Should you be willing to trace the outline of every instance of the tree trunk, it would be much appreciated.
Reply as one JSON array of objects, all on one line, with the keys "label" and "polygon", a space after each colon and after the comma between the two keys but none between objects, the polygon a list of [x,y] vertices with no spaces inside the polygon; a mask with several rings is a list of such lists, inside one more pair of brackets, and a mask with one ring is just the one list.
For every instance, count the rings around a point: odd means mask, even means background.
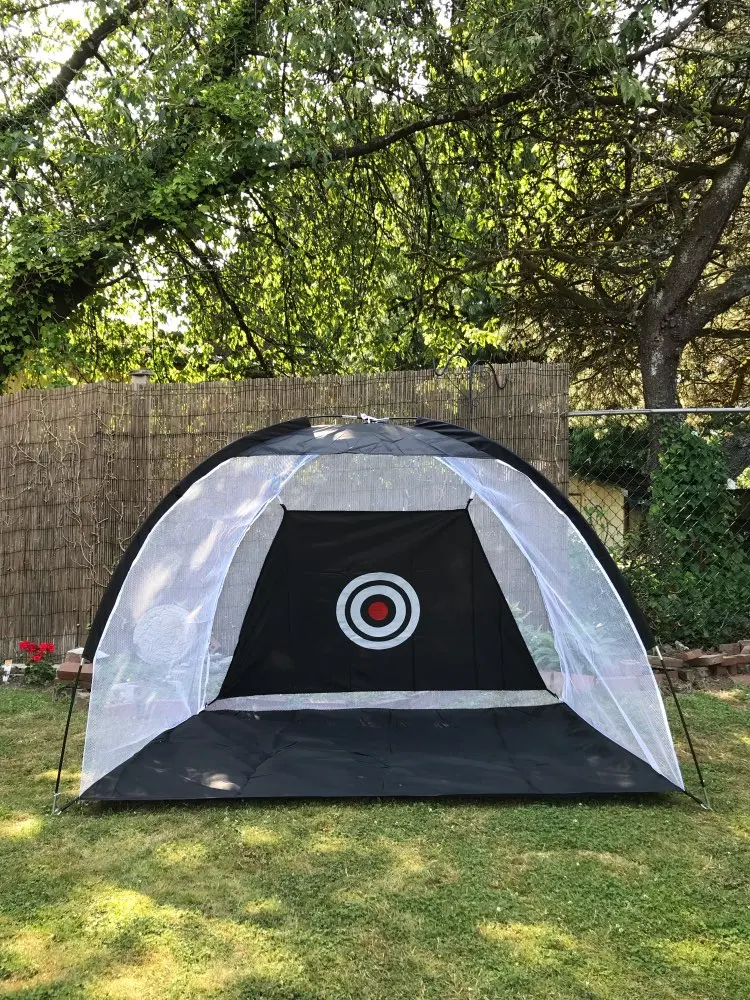
[{"label": "tree trunk", "polygon": [[679,365],[683,348],[683,341],[677,334],[671,323],[660,320],[643,323],[639,338],[639,351],[645,407],[650,408],[678,408],[681,404],[679,398],[677,383]]},{"label": "tree trunk", "polygon": [[[649,324],[647,320],[641,327],[639,342],[640,362],[645,408],[672,409],[680,407],[677,383],[679,365],[684,342],[676,333],[674,322],[654,317]],[[659,468],[663,431],[681,417],[671,414],[649,414],[647,420],[649,435],[649,470],[651,477]]]}]

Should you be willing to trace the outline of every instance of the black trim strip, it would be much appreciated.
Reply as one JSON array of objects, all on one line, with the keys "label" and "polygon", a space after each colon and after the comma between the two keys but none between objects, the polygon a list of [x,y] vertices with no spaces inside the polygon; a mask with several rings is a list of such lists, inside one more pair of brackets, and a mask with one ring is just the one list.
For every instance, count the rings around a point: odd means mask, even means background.
[{"label": "black trim strip", "polygon": [[210,456],[195,468],[166,494],[134,535],[119,562],[102,597],[86,641],[82,658],[92,662],[106,624],[127,574],[150,532],[171,507],[182,497],[193,484],[228,459],[252,454],[255,449],[271,440],[291,434],[310,427],[310,419],[303,417],[275,424],[244,436],[232,442]]},{"label": "black trim strip", "polygon": [[587,543],[604,570],[622,601],[646,649],[652,648],[655,643],[651,630],[626,580],[604,544],[585,518],[561,491],[533,466],[505,447],[478,433],[445,422],[424,418],[417,418],[415,425],[428,429],[468,444],[489,457],[499,459],[526,476],[568,517]]}]

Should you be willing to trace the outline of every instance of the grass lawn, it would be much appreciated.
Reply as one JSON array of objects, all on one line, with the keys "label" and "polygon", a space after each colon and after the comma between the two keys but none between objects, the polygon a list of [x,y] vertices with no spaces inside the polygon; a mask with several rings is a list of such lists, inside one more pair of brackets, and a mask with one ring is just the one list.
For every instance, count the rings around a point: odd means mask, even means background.
[{"label": "grass lawn", "polygon": [[[684,696],[682,702],[710,783],[715,812],[703,811],[685,796],[584,802],[364,802],[137,807],[74,806],[57,819],[49,815],[53,777],[66,708],[44,692],[0,690],[0,996],[38,1000],[120,998],[131,1000],[258,1000],[552,998],[626,1000],[685,998],[750,999],[750,689]],[[76,711],[66,779],[72,791],[82,744],[84,714]],[[680,739],[685,774],[694,780]]]}]

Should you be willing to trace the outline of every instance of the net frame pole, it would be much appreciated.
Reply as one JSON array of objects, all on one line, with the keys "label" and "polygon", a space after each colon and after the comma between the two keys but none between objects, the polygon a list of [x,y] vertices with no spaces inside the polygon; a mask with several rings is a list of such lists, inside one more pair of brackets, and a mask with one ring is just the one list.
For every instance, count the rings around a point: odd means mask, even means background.
[{"label": "net frame pole", "polygon": [[680,720],[692,757],[703,795],[703,801],[685,788],[686,794],[699,804],[704,809],[712,811],[706,785],[690,733],[671,677],[668,670],[664,665],[663,657],[659,645],[653,647],[660,662],[660,669],[664,674],[678,713]]},{"label": "net frame pole", "polygon": [[74,681],[69,703],[57,773],[53,796],[52,815],[60,815],[68,805],[77,800],[77,796],[70,800],[62,809],[58,807],[58,802],[60,791],[61,778],[72,716],[73,711],[80,678],[84,661],[82,655],[81,657],[77,673]]}]

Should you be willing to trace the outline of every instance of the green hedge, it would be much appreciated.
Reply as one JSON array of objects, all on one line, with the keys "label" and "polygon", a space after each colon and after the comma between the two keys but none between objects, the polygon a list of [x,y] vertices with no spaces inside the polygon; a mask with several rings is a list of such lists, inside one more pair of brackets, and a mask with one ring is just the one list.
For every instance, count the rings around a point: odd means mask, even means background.
[{"label": "green hedge", "polygon": [[646,513],[637,529],[626,536],[622,552],[615,553],[659,642],[681,641],[689,645],[713,645],[750,636],[750,554],[746,540],[736,528],[738,512],[737,497],[727,486],[729,475],[720,432],[707,427],[702,435],[684,419],[662,419],[652,432],[659,448],[651,451],[649,428],[618,425],[605,430],[584,427],[572,433],[571,468],[576,474],[610,481],[626,487],[631,483],[646,502]]}]

